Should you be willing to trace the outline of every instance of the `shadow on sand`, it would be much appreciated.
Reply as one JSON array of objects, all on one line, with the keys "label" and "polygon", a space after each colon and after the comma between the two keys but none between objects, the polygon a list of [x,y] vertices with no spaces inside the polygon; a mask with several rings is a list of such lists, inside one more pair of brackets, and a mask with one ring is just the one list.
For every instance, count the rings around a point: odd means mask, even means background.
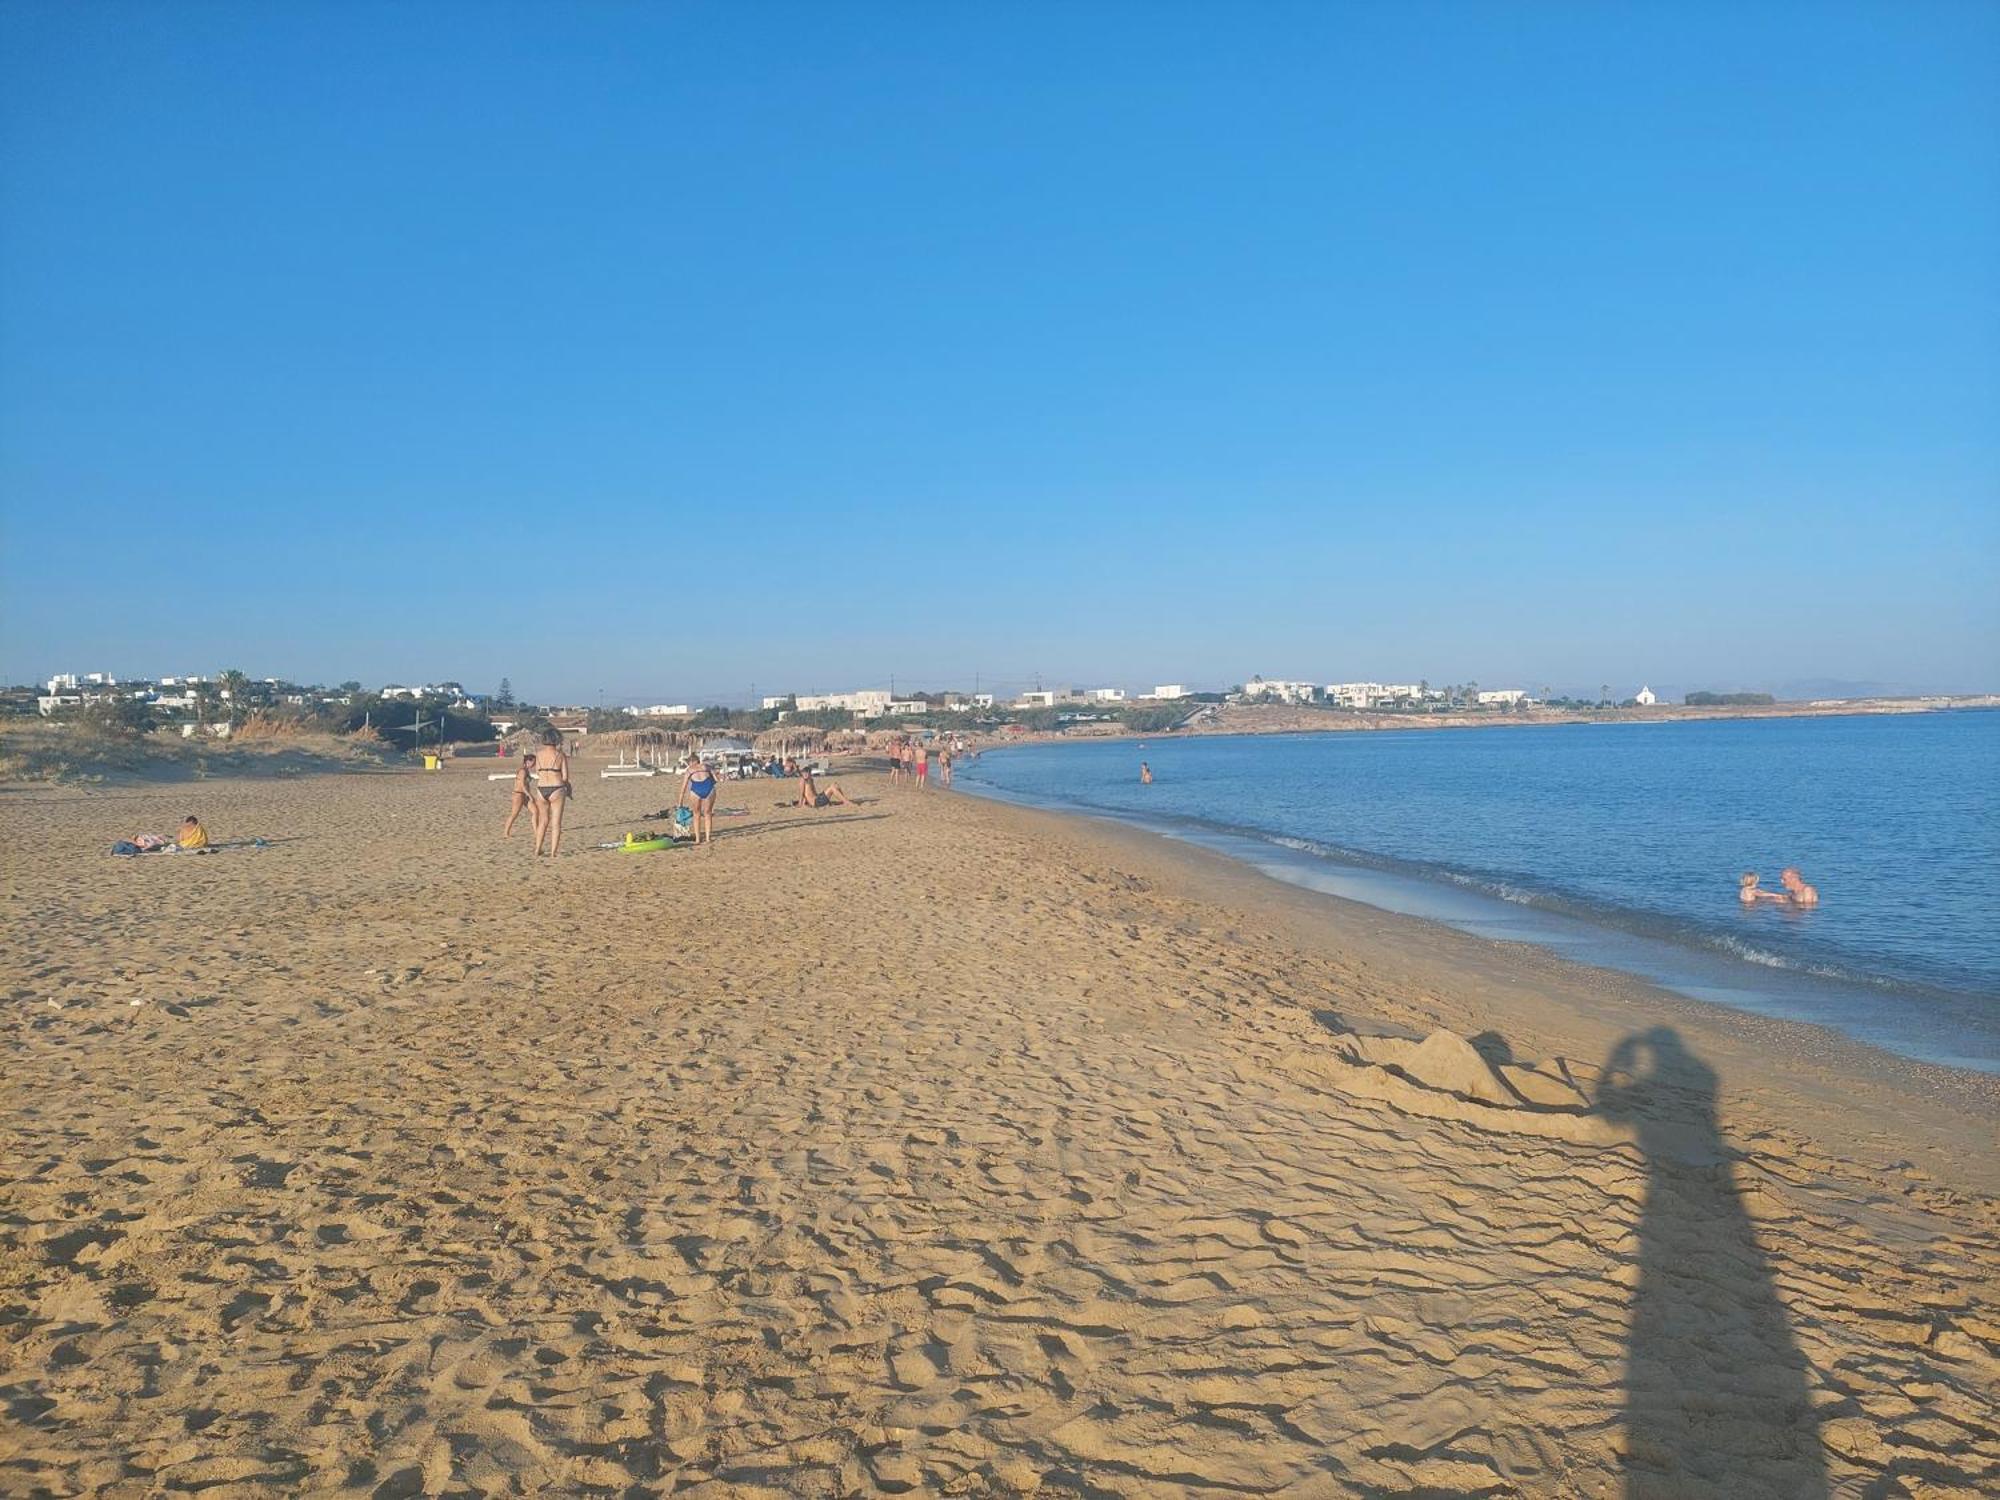
[{"label": "shadow on sand", "polygon": [[1639,1229],[1639,1277],[1632,1304],[1624,1413],[1626,1495],[1632,1500],[1666,1500],[1670,1497],[1825,1497],[1829,1493],[1817,1422],[1808,1401],[1807,1366],[1794,1338],[1768,1262],[1755,1237],[1717,1119],[1717,1076],[1666,1026],[1625,1037],[1607,1057],[1596,1104],[1607,1117],[1632,1123],[1646,1161],[1647,1188]]}]

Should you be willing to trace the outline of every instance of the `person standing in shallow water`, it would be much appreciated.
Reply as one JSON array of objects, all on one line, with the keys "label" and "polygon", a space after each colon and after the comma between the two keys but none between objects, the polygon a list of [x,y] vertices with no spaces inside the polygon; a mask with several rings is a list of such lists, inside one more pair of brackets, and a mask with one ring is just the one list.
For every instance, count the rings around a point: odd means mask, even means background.
[{"label": "person standing in shallow water", "polygon": [[1717,1113],[1718,1076],[1666,1026],[1627,1036],[1610,1052],[1600,1076],[1596,1104],[1603,1116],[1633,1125],[1646,1170],[1646,1188],[1637,1228],[1637,1282],[1633,1292],[1625,1369],[1624,1462],[1628,1500],[1680,1497],[1731,1500],[1752,1495],[1824,1500],[1829,1493],[1818,1419],[1809,1396],[1810,1369],[1791,1330],[1774,1274],[1733,1176],[1733,1150],[1721,1135]]},{"label": "person standing in shallow water", "polygon": [[1141,761],[1140,782],[1145,785],[1150,785],[1153,781],[1153,775],[1147,762]]}]

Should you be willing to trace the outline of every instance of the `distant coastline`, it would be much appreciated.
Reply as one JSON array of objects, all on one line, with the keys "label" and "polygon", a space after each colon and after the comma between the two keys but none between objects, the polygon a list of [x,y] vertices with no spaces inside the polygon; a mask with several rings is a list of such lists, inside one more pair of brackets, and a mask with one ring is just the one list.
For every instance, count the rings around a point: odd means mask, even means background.
[{"label": "distant coastline", "polygon": [[1141,732],[1116,723],[1078,723],[1059,730],[999,736],[1001,744],[1084,738],[1116,738],[1150,740],[1189,736],[1484,728],[1541,725],[1616,725],[1690,721],[1917,714],[1959,710],[2000,709],[2000,694],[1833,700],[1726,706],[1663,705],[1596,710],[1532,708],[1491,712],[1399,713],[1263,704],[1229,703],[1211,705],[1193,722],[1167,730]]}]

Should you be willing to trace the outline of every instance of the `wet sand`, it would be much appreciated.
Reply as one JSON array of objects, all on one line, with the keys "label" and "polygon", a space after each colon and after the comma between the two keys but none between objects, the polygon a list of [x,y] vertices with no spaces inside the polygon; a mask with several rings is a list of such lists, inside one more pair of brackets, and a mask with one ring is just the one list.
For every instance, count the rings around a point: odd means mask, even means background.
[{"label": "wet sand", "polygon": [[[1972,1495],[2000,1488],[1996,1081],[1895,1060],[1816,1029],[1712,1010],[1623,978],[1277,885],[1219,858],[1111,827],[839,776],[864,807],[778,811],[783,784],[724,785],[717,847],[637,856],[589,850],[671,796],[671,781],[584,781],[560,862],[498,840],[507,791],[471,762],[444,772],[5,793],[5,1087],[0,1149],[0,1494],[699,1494]],[[114,861],[104,848],[194,810],[220,839],[264,835],[270,848]]]}]

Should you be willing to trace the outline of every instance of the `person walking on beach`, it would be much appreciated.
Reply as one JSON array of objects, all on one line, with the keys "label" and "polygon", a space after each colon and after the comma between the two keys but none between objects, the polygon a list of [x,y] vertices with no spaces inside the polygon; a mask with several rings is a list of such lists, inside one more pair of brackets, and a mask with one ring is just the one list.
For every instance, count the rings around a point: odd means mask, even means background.
[{"label": "person walking on beach", "polygon": [[892,785],[900,784],[903,778],[906,744],[901,738],[892,741],[889,748],[890,764],[890,781]]},{"label": "person walking on beach", "polygon": [[939,786],[948,789],[951,785],[952,764],[953,756],[949,743],[940,746],[937,756],[939,772]]},{"label": "person walking on beach", "polygon": [[512,784],[509,811],[503,829],[503,838],[511,838],[511,832],[523,808],[529,811],[533,828],[540,829],[543,815],[541,803],[529,779],[537,764],[536,756],[531,752],[522,756]]},{"label": "person walking on beach", "polygon": [[713,820],[717,791],[717,781],[698,749],[692,749],[689,755],[677,805],[685,805],[692,796],[693,830],[697,845],[707,844],[712,850]]},{"label": "person walking on beach", "polygon": [[919,740],[912,750],[916,785],[918,790],[926,789],[928,785],[929,765],[927,746]]},{"label": "person walking on beach", "polygon": [[535,757],[535,789],[543,805],[542,814],[535,827],[535,855],[542,854],[545,834],[548,841],[548,855],[553,858],[559,854],[564,810],[573,793],[569,772],[569,760],[559,731],[549,727],[541,736],[543,748]]}]

